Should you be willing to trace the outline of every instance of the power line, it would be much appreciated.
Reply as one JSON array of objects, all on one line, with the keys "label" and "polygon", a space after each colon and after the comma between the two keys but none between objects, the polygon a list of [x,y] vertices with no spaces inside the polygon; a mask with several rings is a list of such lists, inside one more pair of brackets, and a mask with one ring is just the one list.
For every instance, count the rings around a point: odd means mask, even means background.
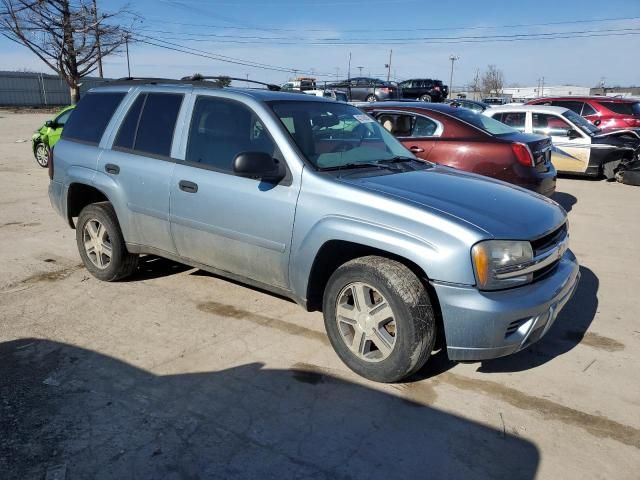
[{"label": "power line", "polygon": [[[516,24],[489,26],[469,26],[447,27],[424,27],[411,28],[405,27],[399,28],[375,29],[376,32],[400,32],[423,31],[473,30],[485,30],[509,28],[537,27],[541,26],[564,25],[594,23],[618,21],[628,21],[639,20],[640,16],[634,17],[622,17],[572,20],[540,23]],[[213,28],[236,30],[270,31],[283,32],[326,32],[331,29],[306,29],[308,28],[297,29],[270,27],[259,27],[237,26],[183,22],[169,21],[165,18],[161,19],[147,18],[152,22],[156,22],[165,25],[172,25]],[[371,28],[367,29],[345,29],[340,31],[345,33],[364,32],[371,32]]]}]

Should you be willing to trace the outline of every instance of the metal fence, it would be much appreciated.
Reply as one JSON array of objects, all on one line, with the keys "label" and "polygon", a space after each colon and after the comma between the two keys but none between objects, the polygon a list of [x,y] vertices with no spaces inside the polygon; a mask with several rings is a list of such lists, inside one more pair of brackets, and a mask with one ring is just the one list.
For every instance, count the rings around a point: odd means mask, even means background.
[{"label": "metal fence", "polygon": [[[69,87],[63,79],[55,75],[44,74],[40,73],[20,72],[0,71],[0,106],[29,106],[33,107],[48,106],[59,106],[71,104]],[[80,88],[81,94],[94,87],[108,80],[95,77],[84,77]]]}]

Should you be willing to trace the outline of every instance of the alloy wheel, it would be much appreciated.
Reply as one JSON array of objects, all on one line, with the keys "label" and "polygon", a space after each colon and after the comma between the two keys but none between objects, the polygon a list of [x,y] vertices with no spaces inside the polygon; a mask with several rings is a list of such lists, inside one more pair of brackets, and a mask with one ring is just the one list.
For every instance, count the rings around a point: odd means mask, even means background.
[{"label": "alloy wheel", "polygon": [[369,284],[358,282],[353,282],[344,287],[338,296],[336,307],[336,320],[341,337],[352,353],[360,359],[370,362],[378,362],[387,358],[393,350],[396,342],[396,324],[393,310],[388,302],[380,292]]},{"label": "alloy wheel", "polygon": [[110,265],[112,258],[112,246],[108,232],[104,225],[98,219],[91,219],[85,223],[83,230],[83,239],[85,251],[90,261],[99,269],[105,269]]},{"label": "alloy wheel", "polygon": [[43,167],[47,167],[48,163],[48,150],[45,144],[43,143],[39,143],[36,148],[35,157],[36,155],[36,160],[39,165]]}]

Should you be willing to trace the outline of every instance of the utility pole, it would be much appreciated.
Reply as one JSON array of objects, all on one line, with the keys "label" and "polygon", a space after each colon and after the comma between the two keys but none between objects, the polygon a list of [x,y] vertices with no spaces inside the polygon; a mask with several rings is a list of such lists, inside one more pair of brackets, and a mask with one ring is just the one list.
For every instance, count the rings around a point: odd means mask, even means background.
[{"label": "utility pole", "polygon": [[340,74],[339,76],[340,68],[338,67],[336,67],[336,80],[339,80],[339,78]]},{"label": "utility pole", "polygon": [[392,57],[392,48],[390,51],[389,60],[388,64],[384,65],[387,67],[387,82],[391,81],[390,80],[391,69]]},{"label": "utility pole", "polygon": [[545,80],[544,75],[541,79],[541,96],[544,97],[544,86]]},{"label": "utility pole", "polygon": [[129,37],[128,33],[124,35],[126,36],[125,37],[126,55],[127,61],[128,77],[131,77],[130,64],[129,54],[129,50],[128,43]]},{"label": "utility pole", "polygon": [[95,28],[95,32],[97,52],[99,78],[103,78],[103,70],[101,50],[100,37],[100,26],[98,21],[97,4],[97,0],[93,0],[93,9]]},{"label": "utility pole", "polygon": [[351,52],[349,52],[348,67],[348,80],[350,80],[350,68],[352,56]]},{"label": "utility pole", "polygon": [[357,69],[358,67],[360,74],[360,78],[362,75],[362,71],[364,67],[363,66],[358,66]]},{"label": "utility pole", "polygon": [[453,80],[454,62],[460,59],[460,57],[454,54],[450,55],[449,59],[451,62],[451,70],[450,74],[449,91],[451,93],[453,93]]}]

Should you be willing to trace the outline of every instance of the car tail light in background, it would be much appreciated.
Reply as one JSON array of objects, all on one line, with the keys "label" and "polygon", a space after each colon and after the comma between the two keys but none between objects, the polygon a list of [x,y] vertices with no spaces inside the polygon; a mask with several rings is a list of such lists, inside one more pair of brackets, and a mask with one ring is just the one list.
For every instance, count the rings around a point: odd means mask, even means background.
[{"label": "car tail light in background", "polygon": [[628,125],[632,127],[639,127],[640,125],[640,119],[635,118],[631,117],[622,118],[624,119],[622,120]]},{"label": "car tail light in background", "polygon": [[53,153],[53,148],[52,146],[49,150],[48,157],[48,175],[51,181],[53,178],[54,174]]},{"label": "car tail light in background", "polygon": [[439,91],[442,89],[438,86],[435,86],[434,89],[435,91]]},{"label": "car tail light in background", "polygon": [[524,144],[520,143],[513,143],[512,146],[513,151],[519,163],[523,165],[528,167],[532,167],[535,165],[533,156],[528,146]]},{"label": "car tail light in background", "polygon": [[383,93],[387,94],[391,92],[392,90],[391,88],[387,87],[383,87],[379,90]]}]

